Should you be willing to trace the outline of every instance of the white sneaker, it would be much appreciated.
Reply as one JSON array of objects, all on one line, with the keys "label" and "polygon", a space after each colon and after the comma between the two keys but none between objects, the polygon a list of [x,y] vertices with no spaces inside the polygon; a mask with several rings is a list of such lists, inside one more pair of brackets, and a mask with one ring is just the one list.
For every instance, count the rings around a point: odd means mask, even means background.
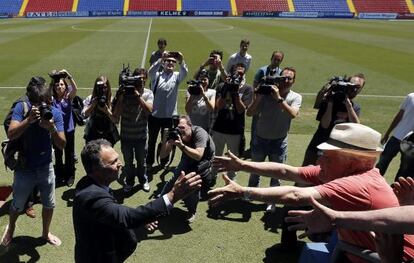
[{"label": "white sneaker", "polygon": [[196,218],[196,214],[190,214],[189,212],[188,218],[186,220],[187,223],[190,224],[194,222]]},{"label": "white sneaker", "polygon": [[269,204],[266,208],[266,212],[270,213],[274,213],[276,211],[276,207],[275,204]]},{"label": "white sneaker", "polygon": [[148,182],[146,182],[142,185],[144,186],[142,187],[145,192],[149,192],[150,190],[150,186]]}]

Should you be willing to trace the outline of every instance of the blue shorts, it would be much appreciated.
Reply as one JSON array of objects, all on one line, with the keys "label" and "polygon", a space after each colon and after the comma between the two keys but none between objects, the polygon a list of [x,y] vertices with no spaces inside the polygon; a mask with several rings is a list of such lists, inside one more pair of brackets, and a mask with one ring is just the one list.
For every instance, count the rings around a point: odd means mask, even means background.
[{"label": "blue shorts", "polygon": [[13,194],[12,209],[16,211],[20,212],[24,211],[27,200],[30,195],[35,187],[40,193],[41,202],[44,208],[54,209],[55,205],[55,176],[52,162],[41,167],[34,169],[28,169],[16,170],[14,174],[13,190]]}]

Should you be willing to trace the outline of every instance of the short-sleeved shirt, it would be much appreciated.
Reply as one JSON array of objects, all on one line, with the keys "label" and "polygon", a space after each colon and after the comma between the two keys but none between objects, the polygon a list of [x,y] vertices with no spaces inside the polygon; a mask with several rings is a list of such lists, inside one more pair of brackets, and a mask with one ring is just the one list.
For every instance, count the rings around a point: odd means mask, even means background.
[{"label": "short-sleeved shirt", "polygon": [[213,158],[215,151],[215,146],[213,141],[211,137],[207,132],[207,131],[202,128],[198,126],[193,125],[192,128],[192,134],[191,141],[187,143],[188,142],[184,142],[184,144],[191,148],[195,149],[198,148],[205,148],[202,158],[198,161],[189,157],[189,156],[184,153],[182,153],[181,162],[183,162],[190,165],[194,164],[199,163],[206,160],[210,160]]},{"label": "short-sleeved shirt", "polygon": [[180,66],[180,72],[177,71],[169,73],[164,71],[159,71],[161,64],[161,60],[159,59],[150,67],[149,71],[149,75],[151,79],[151,87],[154,94],[153,109],[152,116],[159,118],[170,118],[174,115],[177,115],[177,108],[178,88],[180,83],[186,78],[188,71],[187,65],[183,62]]},{"label": "short-sleeved shirt", "polygon": [[64,129],[65,132],[70,132],[74,131],[75,127],[74,124],[72,108],[72,104],[71,100],[67,99],[63,99],[60,101],[55,100],[57,99],[53,99],[52,106],[53,106],[59,110],[63,117]]},{"label": "short-sleeved shirt", "polygon": [[[122,140],[130,140],[145,139],[147,136],[147,130],[148,114],[143,111],[140,105],[136,96],[132,95],[124,95],[123,102],[123,108],[121,116],[121,130],[120,135]],[[145,88],[143,93],[140,97],[146,102],[152,104],[154,99],[153,92],[150,90]]]},{"label": "short-sleeved shirt", "polygon": [[[321,172],[320,166],[308,166],[299,168],[299,175],[307,181],[315,185],[315,189],[319,192],[323,199],[329,202],[334,210],[345,211],[363,211],[380,209],[399,206],[399,202],[392,189],[380,174],[378,169],[375,168],[360,174],[356,174],[336,179],[324,184],[319,179]],[[375,246],[373,237],[368,232],[358,231],[354,231],[340,228],[338,231],[340,239],[355,245],[375,251]],[[404,250],[404,260],[414,259],[414,236],[410,235],[405,235]]]},{"label": "short-sleeved shirt", "polygon": [[247,72],[249,68],[251,63],[252,57],[250,54],[246,53],[245,56],[241,56],[239,52],[233,54],[229,57],[228,62],[226,66],[226,70],[227,72],[231,72],[232,67],[235,65],[242,63],[245,65],[245,72]]},{"label": "short-sleeved shirt", "polygon": [[[210,124],[211,116],[213,113],[213,111],[209,111],[207,107],[206,102],[202,96],[198,94],[193,101],[193,105],[191,105],[191,110],[188,114],[190,118],[193,125],[196,125],[201,127],[207,131],[211,130],[210,129]],[[216,90],[212,89],[208,89],[205,93],[206,96],[209,101],[211,100],[215,100],[216,92]],[[190,96],[189,92],[187,90],[186,97],[187,98],[191,97]]]},{"label": "short-sleeved shirt", "polygon": [[404,111],[404,112],[403,116],[398,124],[395,128],[393,135],[393,137],[394,137],[401,141],[405,136],[410,131],[414,130],[414,93],[409,93],[406,97],[399,108]]},{"label": "short-sleeved shirt", "polygon": [[[216,120],[212,129],[215,131],[226,134],[239,135],[244,133],[245,121],[245,112],[239,113],[234,105],[234,99],[232,102],[232,106],[225,105],[223,108],[218,111]],[[238,94],[241,100],[246,107],[251,103],[253,96],[253,88],[249,85],[244,85],[239,89]],[[219,86],[215,97],[221,97],[221,91],[223,84]]]},{"label": "short-sleeved shirt", "polygon": [[[278,139],[286,137],[289,131],[292,118],[290,116],[286,111],[284,111],[273,97],[268,95],[269,96],[263,96],[261,102],[258,106],[256,115],[257,119],[256,134],[260,137],[266,139]],[[286,97],[285,102],[290,106],[298,110],[300,109],[302,100],[302,96],[294,91],[289,91]]]},{"label": "short-sleeved shirt", "polygon": [[[39,121],[34,123],[30,124],[23,134],[24,146],[24,156],[26,161],[25,165],[25,169],[35,169],[42,166],[46,165],[52,161],[52,142],[50,133],[45,129],[39,126]],[[64,130],[63,118],[59,110],[54,107],[50,107],[53,115],[53,119],[57,132],[63,132]],[[15,107],[12,116],[12,120],[20,122],[24,121],[24,111],[23,102],[18,102]],[[30,102],[27,102],[28,108],[32,108]]]},{"label": "short-sleeved shirt", "polygon": [[154,62],[155,62],[160,58],[162,57],[163,52],[159,51],[161,50],[155,50],[157,51],[153,51],[151,54],[149,62],[151,66]]}]

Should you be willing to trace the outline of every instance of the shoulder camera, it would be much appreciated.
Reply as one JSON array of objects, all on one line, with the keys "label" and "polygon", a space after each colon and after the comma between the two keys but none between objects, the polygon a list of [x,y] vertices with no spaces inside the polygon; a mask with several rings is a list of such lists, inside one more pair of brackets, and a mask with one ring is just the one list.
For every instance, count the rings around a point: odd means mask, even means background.
[{"label": "shoulder camera", "polygon": [[328,90],[329,93],[328,96],[329,99],[333,99],[336,102],[341,102],[345,100],[346,96],[348,96],[355,92],[357,88],[357,85],[351,82],[349,82],[349,79],[345,76],[335,76],[330,79],[330,86]]},{"label": "shoulder camera", "polygon": [[258,94],[266,95],[270,95],[272,91],[272,89],[271,85],[278,85],[281,83],[286,82],[287,78],[288,77],[276,76],[265,76],[262,80],[259,87],[255,92]]}]

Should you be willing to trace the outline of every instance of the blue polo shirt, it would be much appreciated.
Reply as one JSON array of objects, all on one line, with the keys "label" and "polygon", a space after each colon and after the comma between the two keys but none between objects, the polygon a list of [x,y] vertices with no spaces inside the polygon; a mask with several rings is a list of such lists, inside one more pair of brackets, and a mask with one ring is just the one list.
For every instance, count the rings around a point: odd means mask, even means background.
[{"label": "blue polo shirt", "polygon": [[[25,169],[35,169],[42,166],[46,165],[52,161],[52,142],[50,133],[45,129],[39,126],[39,121],[34,123],[30,124],[22,136],[24,141],[24,155],[26,162]],[[64,131],[63,120],[62,116],[58,109],[52,107],[53,120],[57,131],[60,132]],[[24,119],[24,111],[23,102],[19,102],[15,107],[12,115],[12,119],[21,123]],[[27,102],[29,110],[31,107],[30,102]]]}]

